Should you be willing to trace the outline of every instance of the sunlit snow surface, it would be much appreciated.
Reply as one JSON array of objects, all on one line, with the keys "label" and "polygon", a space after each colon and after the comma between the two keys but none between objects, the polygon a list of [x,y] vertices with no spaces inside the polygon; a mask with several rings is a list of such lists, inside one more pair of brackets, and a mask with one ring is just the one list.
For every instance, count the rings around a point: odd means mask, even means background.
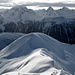
[{"label": "sunlit snow surface", "polygon": [[50,74],[57,75],[70,75],[75,73],[75,45],[71,46],[72,45],[62,43],[54,39],[53,38],[41,33],[29,33],[31,34],[26,34],[15,41],[2,50],[0,52],[0,74],[7,75],[52,75]]}]

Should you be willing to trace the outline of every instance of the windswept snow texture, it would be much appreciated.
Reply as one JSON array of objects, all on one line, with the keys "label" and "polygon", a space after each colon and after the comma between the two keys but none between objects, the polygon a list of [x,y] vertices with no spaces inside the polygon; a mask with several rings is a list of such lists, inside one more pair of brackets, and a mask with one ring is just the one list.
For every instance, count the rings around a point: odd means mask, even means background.
[{"label": "windswept snow texture", "polygon": [[29,33],[31,34],[26,34],[15,41],[6,47],[2,50],[0,52],[0,73],[4,75],[18,75],[16,74],[21,75],[52,75],[50,74],[57,75],[70,75],[70,73],[75,73],[75,51],[74,44],[72,47],[71,45],[62,43],[54,39],[53,38],[41,33]]},{"label": "windswept snow texture", "polygon": [[11,43],[15,40],[23,35],[22,33],[0,33],[0,51],[2,49]]}]

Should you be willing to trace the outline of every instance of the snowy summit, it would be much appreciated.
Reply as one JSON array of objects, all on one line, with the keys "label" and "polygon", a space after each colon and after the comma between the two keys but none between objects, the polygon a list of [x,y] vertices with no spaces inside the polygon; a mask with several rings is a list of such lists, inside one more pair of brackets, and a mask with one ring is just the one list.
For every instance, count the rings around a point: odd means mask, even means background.
[{"label": "snowy summit", "polygon": [[75,60],[73,59],[75,59],[74,55],[75,57],[75,52],[74,47],[68,44],[65,44],[58,41],[54,39],[53,38],[41,33],[29,33],[31,34],[26,34],[18,39],[14,42],[7,46],[7,47],[0,51],[0,62],[1,62],[0,66],[3,66],[0,69],[0,73],[4,75],[11,75],[15,74],[13,75],[20,74],[25,74],[29,75],[29,73],[33,75],[32,73],[34,73],[34,75],[47,75],[51,74],[58,75],[70,75],[70,74],[75,72]]}]

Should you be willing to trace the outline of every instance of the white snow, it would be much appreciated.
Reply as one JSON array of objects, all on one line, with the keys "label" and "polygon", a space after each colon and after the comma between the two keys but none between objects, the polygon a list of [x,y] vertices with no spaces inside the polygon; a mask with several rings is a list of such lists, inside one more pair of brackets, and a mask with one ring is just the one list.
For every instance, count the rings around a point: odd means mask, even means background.
[{"label": "white snow", "polygon": [[[0,74],[5,75],[52,75],[70,75],[75,73],[75,45],[71,45],[63,43],[60,42],[54,39],[53,38],[41,33],[35,33],[25,34],[11,33],[0,33],[0,49],[2,49],[1,51],[0,52]],[[65,7],[61,8],[63,9],[55,10],[51,7],[47,8],[49,9],[45,11],[42,10],[39,10],[35,12],[32,10],[25,7],[21,5],[22,6],[16,6],[11,9],[6,11],[2,13],[1,14],[1,19],[3,19],[4,24],[12,22],[16,23],[20,21],[24,23],[28,20],[36,21],[34,20],[40,20],[44,18],[45,18],[46,22],[49,22],[46,25],[46,27],[50,25],[51,21],[53,21],[57,23],[65,22],[69,21],[68,20],[64,18],[75,18],[75,10],[71,10]],[[4,30],[3,23],[1,26],[0,24],[0,28]],[[9,41],[10,43],[11,41],[15,41],[10,44],[8,45]],[[5,48],[3,49],[1,48]],[[23,35],[25,36],[22,36]],[[16,39],[18,40],[15,40]]]},{"label": "white snow", "polygon": [[[50,74],[57,75],[72,75],[69,73],[75,73],[75,50],[73,46],[71,45],[62,43],[54,39],[53,38],[41,33],[29,33],[31,34],[26,34],[15,41],[6,47],[2,50],[0,52],[0,73],[4,75],[52,75]],[[6,74],[3,74],[4,73]]]},{"label": "white snow", "polygon": [[4,23],[8,23],[13,22],[15,23],[20,22],[18,21],[24,22],[28,20],[32,20],[32,21],[40,19],[40,18],[33,10],[29,9],[22,5],[17,5],[19,6],[16,6],[7,11],[3,13]]},{"label": "white snow", "polygon": [[12,8],[11,9],[6,11],[2,13],[1,14],[3,19],[3,23],[6,24],[12,22],[16,23],[20,21],[20,22],[25,23],[25,21],[29,21],[30,20],[35,21],[42,20],[40,19],[51,17],[49,18],[61,17],[70,18],[68,19],[73,18],[75,18],[75,10],[71,10],[65,7],[61,8],[63,9],[55,10],[51,7],[50,7],[46,10],[38,10],[36,11],[29,9],[23,5],[19,5],[17,6],[16,6]]},{"label": "white snow", "polygon": [[22,33],[0,33],[0,50],[7,46],[7,45],[11,43],[15,40],[23,35]]},{"label": "white snow", "polygon": [[[35,12],[39,14],[38,15],[42,16],[43,18],[52,17],[60,17],[71,18],[75,18],[75,10],[68,9],[67,7],[63,7],[62,9],[56,10],[55,10],[51,7],[50,7],[44,12],[45,11],[40,12],[42,11],[39,12],[39,10]],[[41,13],[42,13],[42,14],[41,15]]]}]

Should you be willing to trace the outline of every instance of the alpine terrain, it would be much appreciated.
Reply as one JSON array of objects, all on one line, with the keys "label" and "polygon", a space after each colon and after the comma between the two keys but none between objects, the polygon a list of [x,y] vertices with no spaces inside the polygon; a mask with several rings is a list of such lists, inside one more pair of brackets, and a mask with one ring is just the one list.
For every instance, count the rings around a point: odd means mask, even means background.
[{"label": "alpine terrain", "polygon": [[0,75],[74,75],[75,73],[75,10],[70,9],[66,7],[62,7],[61,9],[55,10],[51,7],[49,7],[46,11],[45,9],[35,10],[29,9],[23,5],[16,5],[10,9],[6,9],[2,10],[0,8]]},{"label": "alpine terrain", "polygon": [[41,33],[29,33],[31,34],[26,34],[15,41],[0,51],[0,73],[3,75],[18,75],[16,74],[21,75],[52,75],[50,74],[57,75],[70,75],[75,73],[75,47],[71,45],[63,43],[60,42],[54,39],[53,38]]},{"label": "alpine terrain", "polygon": [[62,9],[55,10],[51,7],[50,7],[46,10],[40,10],[34,11],[31,9],[29,9],[23,5],[17,5],[19,6],[15,6],[9,10],[7,10],[4,12],[0,14],[0,32],[17,32],[26,33],[37,32],[41,32],[46,34],[62,42],[71,44],[75,44],[75,33],[74,35],[75,29],[75,10],[68,9],[67,7],[63,7]]}]

